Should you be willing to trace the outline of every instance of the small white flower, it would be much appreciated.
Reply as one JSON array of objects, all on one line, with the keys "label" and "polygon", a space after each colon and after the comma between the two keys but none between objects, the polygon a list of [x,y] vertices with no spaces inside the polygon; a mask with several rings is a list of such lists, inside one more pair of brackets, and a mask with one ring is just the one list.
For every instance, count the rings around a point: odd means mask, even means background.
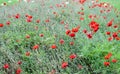
[{"label": "small white flower", "polygon": [[65,2],[65,4],[69,4],[69,2]]},{"label": "small white flower", "polygon": [[35,0],[31,1],[33,3],[35,2],[33,1]]},{"label": "small white flower", "polygon": [[13,1],[9,0],[8,3],[11,3]]}]

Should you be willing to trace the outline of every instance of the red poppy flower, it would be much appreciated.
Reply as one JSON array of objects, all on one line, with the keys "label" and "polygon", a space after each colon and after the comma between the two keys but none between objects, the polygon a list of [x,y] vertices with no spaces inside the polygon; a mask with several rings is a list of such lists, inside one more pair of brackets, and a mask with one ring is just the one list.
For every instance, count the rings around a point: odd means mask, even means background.
[{"label": "red poppy flower", "polygon": [[84,19],[84,17],[80,17],[80,20],[83,21]]},{"label": "red poppy flower", "polygon": [[109,52],[108,55],[109,56],[111,57],[112,55],[113,54]]},{"label": "red poppy flower", "polygon": [[29,14],[28,19],[32,19],[34,17],[30,15]]},{"label": "red poppy flower", "polygon": [[104,66],[110,66],[110,62],[104,62]]},{"label": "red poppy flower", "polygon": [[63,69],[67,68],[68,64],[68,62],[63,62],[61,66],[62,70]]},{"label": "red poppy flower", "polygon": [[85,30],[84,28],[83,33],[85,33],[86,35],[87,31],[86,28]]},{"label": "red poppy flower", "polygon": [[30,52],[28,50],[25,54],[26,56],[30,56]]},{"label": "red poppy flower", "polygon": [[39,44],[38,46],[37,44],[33,46],[33,50],[39,49]]},{"label": "red poppy flower", "polygon": [[45,35],[43,34],[39,34],[40,37],[43,37]]},{"label": "red poppy flower", "polygon": [[116,59],[112,59],[112,62],[115,63],[118,61]]},{"label": "red poppy flower", "polygon": [[107,55],[103,58],[106,60],[110,59],[110,57],[111,56]]},{"label": "red poppy flower", "polygon": [[113,22],[113,19],[111,20],[107,23],[107,27],[108,27],[112,26]]},{"label": "red poppy flower", "polygon": [[30,23],[28,22],[32,22],[32,19],[28,18],[27,17],[26,22]]},{"label": "red poppy flower", "polygon": [[66,30],[66,35],[69,35],[71,31],[70,30]]},{"label": "red poppy flower", "polygon": [[86,0],[79,0],[79,3],[84,4]]},{"label": "red poppy flower", "polygon": [[45,20],[46,24],[47,23],[51,21],[48,19]]},{"label": "red poppy flower", "polygon": [[9,67],[9,64],[4,64],[3,68],[6,69],[10,68]]},{"label": "red poppy flower", "polygon": [[64,40],[62,39],[60,39],[59,43],[62,44],[64,44]]},{"label": "red poppy flower", "polygon": [[16,14],[15,17],[16,19],[20,18],[20,14]]},{"label": "red poppy flower", "polygon": [[113,38],[119,37],[118,36],[118,35],[115,31],[112,36],[113,36]]},{"label": "red poppy flower", "polygon": [[74,42],[70,42],[70,45],[74,45]]},{"label": "red poppy flower", "polygon": [[117,28],[118,28],[118,25],[115,25],[112,27]]},{"label": "red poppy flower", "polygon": [[71,59],[75,59],[76,58],[76,54],[72,54],[68,57]]},{"label": "red poppy flower", "polygon": [[30,37],[30,35],[26,35],[26,38],[29,39]]},{"label": "red poppy flower", "polygon": [[68,35],[71,37],[75,37],[75,32],[74,34],[73,32]]},{"label": "red poppy flower", "polygon": [[8,21],[7,20],[6,25],[10,25],[10,23],[12,22]]},{"label": "red poppy flower", "polygon": [[58,47],[54,44],[52,45],[51,46],[52,49],[56,49]]},{"label": "red poppy flower", "polygon": [[108,41],[112,41],[113,39],[113,37],[110,37],[109,36]]},{"label": "red poppy flower", "polygon": [[16,70],[16,74],[21,74],[22,71],[21,68],[19,68]]},{"label": "red poppy flower", "polygon": [[59,24],[64,24],[64,20],[63,20],[59,22],[61,23]]},{"label": "red poppy flower", "polygon": [[40,23],[40,22],[39,18],[37,21],[36,19],[36,23]]},{"label": "red poppy flower", "polygon": [[120,40],[120,37],[117,37],[114,39],[119,40]]},{"label": "red poppy flower", "polygon": [[108,31],[105,33],[108,35],[110,35],[110,32]]},{"label": "red poppy flower", "polygon": [[3,27],[4,26],[1,22],[0,25],[0,27]]},{"label": "red poppy flower", "polygon": [[20,61],[18,61],[17,64],[20,65],[23,63]]},{"label": "red poppy flower", "polygon": [[72,32],[76,32],[74,33],[78,32],[79,29],[77,28],[72,28]]},{"label": "red poppy flower", "polygon": [[87,36],[90,40],[92,38],[92,34],[87,34]]}]

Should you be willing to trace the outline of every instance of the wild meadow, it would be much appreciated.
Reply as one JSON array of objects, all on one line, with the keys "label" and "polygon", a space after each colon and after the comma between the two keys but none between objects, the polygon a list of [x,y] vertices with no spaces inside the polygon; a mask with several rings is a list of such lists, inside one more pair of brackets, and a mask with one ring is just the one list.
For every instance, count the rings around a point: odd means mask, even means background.
[{"label": "wild meadow", "polygon": [[118,5],[114,6],[116,4],[113,4],[104,0],[48,0],[31,0],[23,1],[21,0],[21,1],[9,4],[5,3],[4,2],[2,6],[0,6],[0,74],[120,74],[120,13]]}]

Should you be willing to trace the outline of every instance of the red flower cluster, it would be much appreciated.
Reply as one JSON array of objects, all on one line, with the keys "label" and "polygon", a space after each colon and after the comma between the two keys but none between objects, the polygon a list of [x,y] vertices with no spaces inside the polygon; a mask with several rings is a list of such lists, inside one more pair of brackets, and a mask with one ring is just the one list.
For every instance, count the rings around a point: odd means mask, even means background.
[{"label": "red flower cluster", "polygon": [[97,22],[93,21],[91,21],[89,25],[91,30],[94,32],[97,32],[99,29],[99,24]]},{"label": "red flower cluster", "polygon": [[109,54],[105,55],[104,59],[106,60],[110,59],[110,58],[112,55],[112,53],[107,53]]},{"label": "red flower cluster", "polygon": [[32,20],[33,16],[31,15],[26,14],[26,22],[29,22],[27,23],[32,22]]},{"label": "red flower cluster", "polygon": [[[112,53],[107,53],[109,54],[105,55],[104,59],[109,61],[105,62],[104,61],[104,66],[110,66],[109,58],[110,59],[112,55]],[[118,61],[116,59],[112,59],[112,62],[115,63]]]},{"label": "red flower cluster", "polygon": [[67,35],[73,38],[74,36],[75,38],[76,34],[79,30],[80,26],[76,27],[71,29],[73,30],[68,30],[70,29],[66,30],[66,35]]}]

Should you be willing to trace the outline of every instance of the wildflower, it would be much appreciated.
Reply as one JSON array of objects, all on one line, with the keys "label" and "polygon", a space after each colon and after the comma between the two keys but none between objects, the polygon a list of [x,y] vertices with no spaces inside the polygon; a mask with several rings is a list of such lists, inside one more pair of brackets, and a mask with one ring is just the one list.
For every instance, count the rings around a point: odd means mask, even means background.
[{"label": "wildflower", "polygon": [[116,59],[112,59],[112,62],[115,63],[118,61]]},{"label": "wildflower", "polygon": [[109,36],[108,41],[112,41],[113,39],[113,37],[110,37]]},{"label": "wildflower", "polygon": [[119,37],[118,36],[118,35],[115,31],[112,36],[113,36],[113,38]]},{"label": "wildflower", "polygon": [[62,39],[60,39],[59,43],[62,44],[64,44],[64,40]]},{"label": "wildflower", "polygon": [[84,4],[86,0],[79,0],[79,3]]},{"label": "wildflower", "polygon": [[74,42],[70,42],[70,45],[74,45]]},{"label": "wildflower", "polygon": [[87,34],[87,36],[90,40],[92,38],[92,34]]},{"label": "wildflower", "polygon": [[77,28],[72,28],[72,32],[76,33],[76,31],[77,33],[79,29]]},{"label": "wildflower", "polygon": [[64,24],[64,20],[63,20],[59,22],[61,23],[59,24]]},{"label": "wildflower", "polygon": [[110,59],[110,56],[107,55],[103,58],[106,60]]},{"label": "wildflower", "polygon": [[17,19],[21,18],[20,17],[20,14],[16,14],[15,17]]},{"label": "wildflower", "polygon": [[52,45],[51,46],[52,49],[56,49],[58,47],[54,44]]},{"label": "wildflower", "polygon": [[66,35],[69,35],[71,31],[70,30],[66,30]]},{"label": "wildflower", "polygon": [[39,18],[37,21],[36,19],[36,23],[40,23],[40,22]]},{"label": "wildflower", "polygon": [[22,71],[21,68],[19,68],[16,70],[16,74],[21,74]]},{"label": "wildflower", "polygon": [[110,32],[108,31],[105,33],[108,35],[110,35]]},{"label": "wildflower", "polygon": [[76,58],[76,54],[72,54],[68,57],[71,59],[75,59]]},{"label": "wildflower", "polygon": [[1,22],[0,25],[0,27],[3,27],[4,26]]},{"label": "wildflower", "polygon": [[37,44],[33,46],[33,50],[39,49],[39,44],[38,46]]},{"label": "wildflower", "polygon": [[12,22],[8,21],[7,20],[6,25],[10,25],[10,23]]},{"label": "wildflower", "polygon": [[83,33],[85,33],[86,35],[87,31],[86,28],[85,30],[84,28]]},{"label": "wildflower", "polygon": [[68,62],[63,62],[61,66],[62,70],[63,69],[67,68],[68,64]]},{"label": "wildflower", "polygon": [[3,68],[6,69],[10,68],[9,67],[9,64],[5,63],[7,64],[4,64]]},{"label": "wildflower", "polygon": [[118,25],[115,25],[112,27],[117,28],[118,28]]},{"label": "wildflower", "polygon": [[73,32],[68,35],[71,37],[75,37],[75,32],[74,34]]},{"label": "wildflower", "polygon": [[30,52],[28,50],[25,54],[26,56],[30,56]]},{"label": "wildflower", "polygon": [[104,62],[104,66],[110,66],[110,62]]},{"label": "wildflower", "polygon": [[113,22],[113,19],[111,20],[107,23],[107,27],[108,27],[112,26]]},{"label": "wildflower", "polygon": [[39,34],[40,37],[43,37],[45,35],[43,34]]},{"label": "wildflower", "polygon": [[17,64],[20,65],[23,63],[20,61],[18,61]]},{"label": "wildflower", "polygon": [[51,21],[48,19],[45,20],[46,24],[47,23]]},{"label": "wildflower", "polygon": [[28,22],[32,22],[32,19],[28,18],[27,17],[26,22],[30,23]]},{"label": "wildflower", "polygon": [[26,35],[26,38],[29,39],[30,37],[30,35]]}]

